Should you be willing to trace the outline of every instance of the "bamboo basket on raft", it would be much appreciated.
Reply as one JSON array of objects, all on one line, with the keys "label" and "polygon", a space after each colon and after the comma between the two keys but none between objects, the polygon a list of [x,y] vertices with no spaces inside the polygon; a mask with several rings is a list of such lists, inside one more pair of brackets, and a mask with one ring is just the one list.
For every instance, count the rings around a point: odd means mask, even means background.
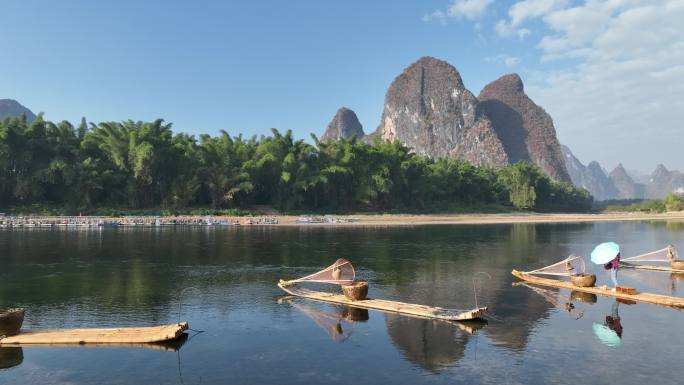
[{"label": "bamboo basket on raft", "polygon": [[21,308],[0,308],[0,337],[4,336],[5,337],[13,336],[19,334],[22,325],[24,321],[25,309]]},{"label": "bamboo basket on raft", "polygon": [[571,283],[575,286],[580,287],[594,287],[597,279],[595,274],[577,273],[579,274],[574,274],[570,276]]},{"label": "bamboo basket on raft", "polygon": [[367,282],[363,281],[358,281],[347,284],[341,286],[343,294],[349,299],[353,301],[365,300],[367,297],[369,287]]}]

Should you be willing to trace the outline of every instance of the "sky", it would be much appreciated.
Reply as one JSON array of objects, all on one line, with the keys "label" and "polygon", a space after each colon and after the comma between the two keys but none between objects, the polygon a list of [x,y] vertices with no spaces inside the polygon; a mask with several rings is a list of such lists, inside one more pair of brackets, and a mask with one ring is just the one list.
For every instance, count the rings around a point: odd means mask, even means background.
[{"label": "sky", "polygon": [[78,121],[84,115],[90,122],[163,119],[172,123],[175,131],[216,134],[220,129],[247,136],[269,134],[271,128],[292,129],[297,137],[309,140],[310,132],[320,136],[338,108],[345,106],[355,111],[368,134],[379,125],[385,92],[395,76],[422,56],[433,56],[447,61],[458,69],[467,88],[477,95],[486,84],[507,73],[520,73],[529,96],[553,117],[560,142],[568,145],[583,164],[596,159],[609,171],[620,162],[628,169],[649,173],[661,162],[671,169],[684,169],[682,124],[684,107],[684,0],[528,0],[304,1],[76,1],[0,0],[0,98],[14,98],[35,112],[44,112],[46,119]]}]

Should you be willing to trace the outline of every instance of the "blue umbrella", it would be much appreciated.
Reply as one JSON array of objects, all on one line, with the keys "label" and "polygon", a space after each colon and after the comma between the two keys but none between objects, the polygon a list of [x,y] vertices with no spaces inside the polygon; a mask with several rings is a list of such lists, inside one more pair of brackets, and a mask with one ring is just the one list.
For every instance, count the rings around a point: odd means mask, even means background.
[{"label": "blue umbrella", "polygon": [[591,261],[597,264],[605,264],[615,259],[620,252],[620,248],[618,244],[614,242],[606,242],[602,243],[595,247],[591,254]]},{"label": "blue umbrella", "polygon": [[594,333],[597,337],[604,345],[615,348],[621,346],[621,339],[616,332],[611,329],[605,325],[594,323],[593,328]]}]

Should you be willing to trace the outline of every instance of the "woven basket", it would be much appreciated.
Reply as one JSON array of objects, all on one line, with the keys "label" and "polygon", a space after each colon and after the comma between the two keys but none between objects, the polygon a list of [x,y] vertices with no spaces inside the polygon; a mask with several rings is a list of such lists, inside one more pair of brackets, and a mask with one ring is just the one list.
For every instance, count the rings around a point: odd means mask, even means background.
[{"label": "woven basket", "polygon": [[671,263],[671,268],[673,269],[684,270],[684,260],[672,260]]},{"label": "woven basket", "polygon": [[13,336],[19,333],[20,330],[23,323],[25,310],[21,308],[0,308],[0,336]]},{"label": "woven basket", "polygon": [[360,300],[364,300],[367,298],[368,290],[368,283],[363,281],[359,281],[346,285],[342,285],[342,290],[345,296],[349,299],[355,301]]},{"label": "woven basket", "polygon": [[574,286],[581,287],[591,287],[595,286],[596,280],[596,276],[593,274],[585,274],[575,274],[570,276],[571,281]]}]

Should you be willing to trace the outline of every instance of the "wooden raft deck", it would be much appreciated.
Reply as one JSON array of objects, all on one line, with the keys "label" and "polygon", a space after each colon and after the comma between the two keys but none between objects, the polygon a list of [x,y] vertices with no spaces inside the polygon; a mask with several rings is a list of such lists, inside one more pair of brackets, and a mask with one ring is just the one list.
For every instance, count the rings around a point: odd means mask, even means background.
[{"label": "wooden raft deck", "polygon": [[627,263],[620,263],[620,267],[624,268],[637,269],[654,271],[667,272],[673,273],[684,274],[684,270],[678,269],[674,269],[670,267],[663,266],[647,265],[643,265]]},{"label": "wooden raft deck", "polygon": [[485,315],[488,307],[481,307],[470,310],[460,310],[405,303],[393,301],[377,299],[370,299],[353,301],[340,294],[321,292],[310,290],[296,285],[290,286],[284,286],[279,283],[277,287],[294,296],[320,301],[345,305],[360,308],[400,314],[422,318],[435,319],[449,321],[462,321],[478,319]]},{"label": "wooden raft deck", "polygon": [[679,308],[684,308],[684,298],[650,293],[646,293],[628,294],[619,292],[615,292],[606,287],[578,287],[569,282],[565,281],[543,278],[513,270],[511,274],[520,279],[530,283],[543,286],[547,286],[594,294],[598,295],[614,297],[619,299],[649,303]]},{"label": "wooden raft deck", "polygon": [[0,338],[0,346],[17,345],[54,345],[54,346],[91,344],[96,345],[132,345],[153,343],[174,340],[180,337],[188,327],[187,321],[176,324],[155,326],[149,327],[105,328],[42,330],[26,330],[15,336]]}]

